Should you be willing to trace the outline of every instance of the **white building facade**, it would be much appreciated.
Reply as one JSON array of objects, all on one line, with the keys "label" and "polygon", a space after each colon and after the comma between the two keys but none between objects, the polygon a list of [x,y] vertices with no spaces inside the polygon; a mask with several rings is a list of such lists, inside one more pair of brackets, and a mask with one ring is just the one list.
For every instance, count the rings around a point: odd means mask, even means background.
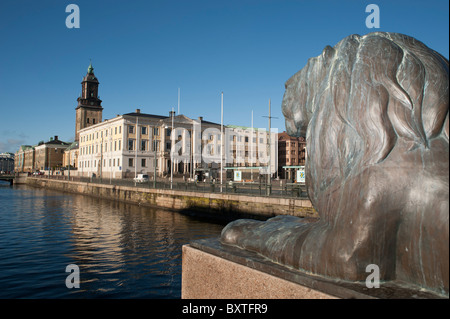
[{"label": "white building facade", "polygon": [[[154,115],[142,113],[138,109],[133,113],[124,114],[80,130],[79,135],[78,176],[110,178],[132,178],[140,174],[146,174],[150,176],[168,176],[172,173],[194,179],[195,175],[201,171],[207,171],[210,177],[219,178],[220,166],[267,166],[269,162],[271,167],[277,168],[277,151],[275,147],[270,148],[272,156],[268,160],[268,135],[266,131],[239,127],[224,127],[221,132],[221,124],[206,121],[201,117],[195,120],[183,115],[177,115],[173,112],[169,112],[169,116]],[[272,143],[277,140],[275,131]],[[224,143],[221,143],[223,131]]]}]

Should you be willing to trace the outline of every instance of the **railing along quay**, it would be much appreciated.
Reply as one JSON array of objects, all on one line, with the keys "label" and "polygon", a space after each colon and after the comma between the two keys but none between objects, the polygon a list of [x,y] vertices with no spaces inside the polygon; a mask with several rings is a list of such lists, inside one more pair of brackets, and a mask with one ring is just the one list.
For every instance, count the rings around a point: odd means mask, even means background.
[{"label": "railing along quay", "polygon": [[[91,183],[143,188],[156,189],[168,189],[192,192],[215,193],[240,194],[250,196],[278,197],[287,198],[295,198],[304,199],[308,198],[305,184],[291,183],[286,183],[282,181],[275,180],[269,185],[265,183],[249,182],[229,182],[223,183],[221,188],[220,183],[202,182],[194,182],[179,180],[171,182],[165,179],[158,179],[156,183],[151,179],[147,182],[141,183],[134,182],[133,179],[115,179],[96,177],[75,177],[70,176],[70,181],[77,182]],[[69,180],[68,176],[61,175],[47,176],[43,175],[33,176],[33,177],[45,179],[62,180]]]}]

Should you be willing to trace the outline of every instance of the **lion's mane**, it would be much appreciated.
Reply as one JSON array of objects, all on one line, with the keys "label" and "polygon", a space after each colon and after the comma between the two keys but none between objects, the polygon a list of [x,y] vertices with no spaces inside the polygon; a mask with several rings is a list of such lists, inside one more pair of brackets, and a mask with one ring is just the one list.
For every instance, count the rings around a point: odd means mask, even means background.
[{"label": "lion's mane", "polygon": [[285,83],[286,91],[282,107],[288,133],[297,136],[306,136],[309,159],[307,163],[307,179],[314,179],[316,183],[309,183],[309,193],[314,197],[317,192],[333,185],[334,181],[340,181],[368,166],[387,160],[391,152],[401,140],[409,145],[410,150],[418,146],[428,147],[432,139],[443,137],[448,145],[449,133],[448,109],[449,111],[448,60],[416,39],[402,34],[375,32],[364,36],[352,35],[341,40],[334,48],[327,46],[320,56],[309,59],[307,65]]}]

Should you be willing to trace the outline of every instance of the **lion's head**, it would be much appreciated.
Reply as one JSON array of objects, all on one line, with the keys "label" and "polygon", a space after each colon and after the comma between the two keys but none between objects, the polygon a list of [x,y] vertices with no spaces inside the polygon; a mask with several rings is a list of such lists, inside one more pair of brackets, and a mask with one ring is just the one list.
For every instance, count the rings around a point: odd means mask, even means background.
[{"label": "lion's head", "polygon": [[282,107],[288,133],[295,136],[306,136],[308,157],[307,164],[307,180],[315,182],[309,184],[310,195],[314,201],[316,192],[332,185],[334,181],[347,178],[350,174],[386,160],[401,139],[411,150],[418,146],[428,147],[431,140],[440,137],[444,138],[448,145],[449,129],[448,113],[449,107],[448,60],[416,39],[402,34],[375,32],[364,36],[352,35],[343,39],[334,47],[327,46],[319,56],[308,60],[307,65],[287,81]]}]

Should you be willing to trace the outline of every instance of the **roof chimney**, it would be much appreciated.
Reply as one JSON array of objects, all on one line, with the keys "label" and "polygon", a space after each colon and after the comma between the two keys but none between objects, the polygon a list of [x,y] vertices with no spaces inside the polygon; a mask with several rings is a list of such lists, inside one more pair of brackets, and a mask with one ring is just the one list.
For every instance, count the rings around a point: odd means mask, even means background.
[{"label": "roof chimney", "polygon": [[58,136],[54,136],[54,140],[57,141],[58,141]]},{"label": "roof chimney", "polygon": [[200,122],[203,121],[203,117],[201,116],[199,116],[198,119]]},{"label": "roof chimney", "polygon": [[140,109],[136,109],[136,112],[134,113],[140,114]]}]

